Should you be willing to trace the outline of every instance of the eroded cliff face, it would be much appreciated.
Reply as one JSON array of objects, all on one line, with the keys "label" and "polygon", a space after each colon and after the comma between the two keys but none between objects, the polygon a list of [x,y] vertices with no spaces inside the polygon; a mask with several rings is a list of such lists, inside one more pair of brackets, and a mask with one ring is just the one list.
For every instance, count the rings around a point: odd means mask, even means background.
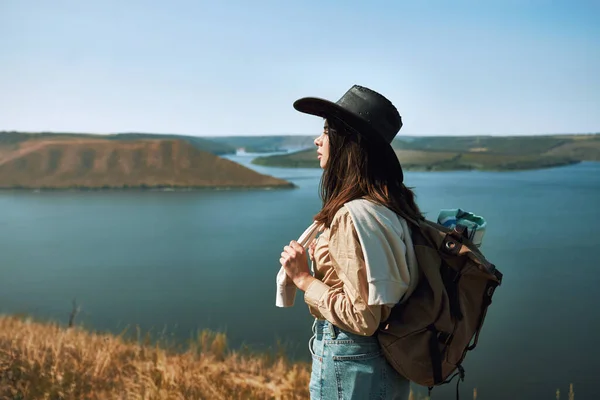
[{"label": "eroded cliff face", "polygon": [[238,164],[201,150],[182,140],[161,139],[123,140],[117,141],[98,138],[40,138],[0,147],[0,188],[62,189],[67,188],[127,188],[162,187],[185,188],[216,187],[293,187],[289,182],[258,173]]}]

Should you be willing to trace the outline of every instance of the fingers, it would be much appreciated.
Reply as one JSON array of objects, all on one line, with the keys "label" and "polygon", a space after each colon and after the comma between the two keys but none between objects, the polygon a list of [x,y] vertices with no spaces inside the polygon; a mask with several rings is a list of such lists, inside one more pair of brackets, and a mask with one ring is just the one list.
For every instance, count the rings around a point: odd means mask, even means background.
[{"label": "fingers", "polygon": [[280,255],[280,262],[282,266],[287,264],[291,256],[285,251],[285,247],[284,249],[284,253],[283,251]]},{"label": "fingers", "polygon": [[293,257],[294,257],[299,254],[304,254],[305,250],[300,244],[294,241],[293,241],[289,243],[291,244],[289,245],[284,247],[284,253],[286,253]]},{"label": "fingers", "polygon": [[299,253],[303,253],[305,251],[304,247],[297,242],[295,241],[291,241],[289,247],[290,247],[295,250],[295,251]]},{"label": "fingers", "polygon": [[282,266],[286,266],[292,261],[294,261],[297,257],[302,255],[306,250],[299,243],[295,241],[291,241],[289,245],[284,247],[280,258],[280,262]]}]

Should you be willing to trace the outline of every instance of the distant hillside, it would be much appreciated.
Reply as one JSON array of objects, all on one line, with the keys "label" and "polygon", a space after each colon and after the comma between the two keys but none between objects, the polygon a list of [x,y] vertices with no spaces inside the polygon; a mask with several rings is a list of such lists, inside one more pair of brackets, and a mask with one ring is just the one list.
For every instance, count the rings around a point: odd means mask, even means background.
[{"label": "distant hillside", "polygon": [[198,149],[209,152],[216,155],[235,154],[236,148],[223,143],[215,142],[202,137],[168,134],[136,133],[122,133],[106,135],[98,135],[82,133],[71,133],[49,132],[29,133],[10,131],[6,132],[0,132],[0,145],[4,145],[20,143],[29,140],[36,139],[96,139],[100,138],[110,140],[123,140],[127,141],[145,139],[181,139],[191,144]]},{"label": "distant hillside", "polygon": [[296,168],[319,168],[319,162],[317,158],[316,149],[308,149],[288,154],[257,157],[252,161],[252,164],[264,166]]},{"label": "distant hillside", "polygon": [[211,141],[227,145],[238,149],[243,148],[246,152],[253,153],[260,153],[286,151],[291,149],[293,150],[311,147],[314,147],[314,140],[317,135],[312,136],[302,135],[292,135],[290,136],[233,136],[219,137],[211,136],[205,138]]},{"label": "distant hillside", "polygon": [[411,150],[396,150],[396,154],[401,162],[403,169],[409,171],[440,171],[463,170],[480,170],[497,171],[520,170],[538,169],[562,166],[578,163],[580,161],[569,157],[544,155],[537,156],[533,155],[510,155],[502,154],[471,152],[453,152],[433,151]]},{"label": "distant hillside", "polygon": [[588,161],[600,161],[600,134],[591,137],[585,136],[578,136],[569,141],[560,144],[549,150],[546,154],[553,155],[559,155],[571,157],[581,160]]},{"label": "distant hillside", "polygon": [[[460,170],[517,170],[536,169],[573,164],[582,161],[600,161],[600,134],[594,135],[571,135],[508,137],[492,137],[488,136],[470,137],[404,137],[394,141],[393,146],[405,170],[428,170],[437,171]],[[264,166],[318,168],[315,148],[290,154],[256,158],[253,163]]]},{"label": "distant hillside", "polygon": [[523,136],[471,136],[459,137],[455,136],[421,137],[402,137],[394,141],[393,145],[394,149],[468,152],[479,152],[516,155],[544,154],[568,144],[573,144],[577,146],[583,143],[591,143],[600,140],[600,134],[593,135],[557,135]]},{"label": "distant hillside", "polygon": [[167,188],[240,187],[292,187],[291,183],[255,172],[238,164],[198,149],[185,140],[116,140],[74,137],[64,138],[51,137],[8,144],[0,145],[0,188],[53,189]]},{"label": "distant hillside", "polygon": [[168,134],[129,133],[121,133],[114,135],[114,139],[119,140],[157,139],[181,139],[191,144],[198,149],[209,152],[216,155],[236,154],[236,148],[227,144],[214,141],[202,137]]}]

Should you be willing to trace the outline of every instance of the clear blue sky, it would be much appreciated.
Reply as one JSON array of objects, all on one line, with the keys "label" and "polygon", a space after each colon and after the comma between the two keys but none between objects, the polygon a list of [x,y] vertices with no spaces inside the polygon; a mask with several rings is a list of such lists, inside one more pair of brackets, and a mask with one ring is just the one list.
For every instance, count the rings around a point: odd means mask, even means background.
[{"label": "clear blue sky", "polygon": [[402,135],[526,134],[600,132],[600,1],[456,0],[370,1],[284,0],[189,1],[87,0],[60,1],[0,0],[0,130],[91,132],[96,134],[128,131],[201,135],[318,134],[323,121],[294,111],[291,103],[300,96],[313,95],[337,100],[354,82],[370,87],[389,97],[400,111],[405,124]]}]

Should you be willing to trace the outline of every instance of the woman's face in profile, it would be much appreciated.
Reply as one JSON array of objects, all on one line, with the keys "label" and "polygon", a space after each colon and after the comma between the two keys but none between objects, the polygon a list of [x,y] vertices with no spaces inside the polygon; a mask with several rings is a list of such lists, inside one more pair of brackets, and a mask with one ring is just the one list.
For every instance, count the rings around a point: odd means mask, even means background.
[{"label": "woman's face in profile", "polygon": [[317,147],[317,152],[320,166],[323,170],[327,163],[329,156],[329,145],[328,124],[326,119],[325,121],[323,131],[321,135],[314,140],[314,142]]}]

